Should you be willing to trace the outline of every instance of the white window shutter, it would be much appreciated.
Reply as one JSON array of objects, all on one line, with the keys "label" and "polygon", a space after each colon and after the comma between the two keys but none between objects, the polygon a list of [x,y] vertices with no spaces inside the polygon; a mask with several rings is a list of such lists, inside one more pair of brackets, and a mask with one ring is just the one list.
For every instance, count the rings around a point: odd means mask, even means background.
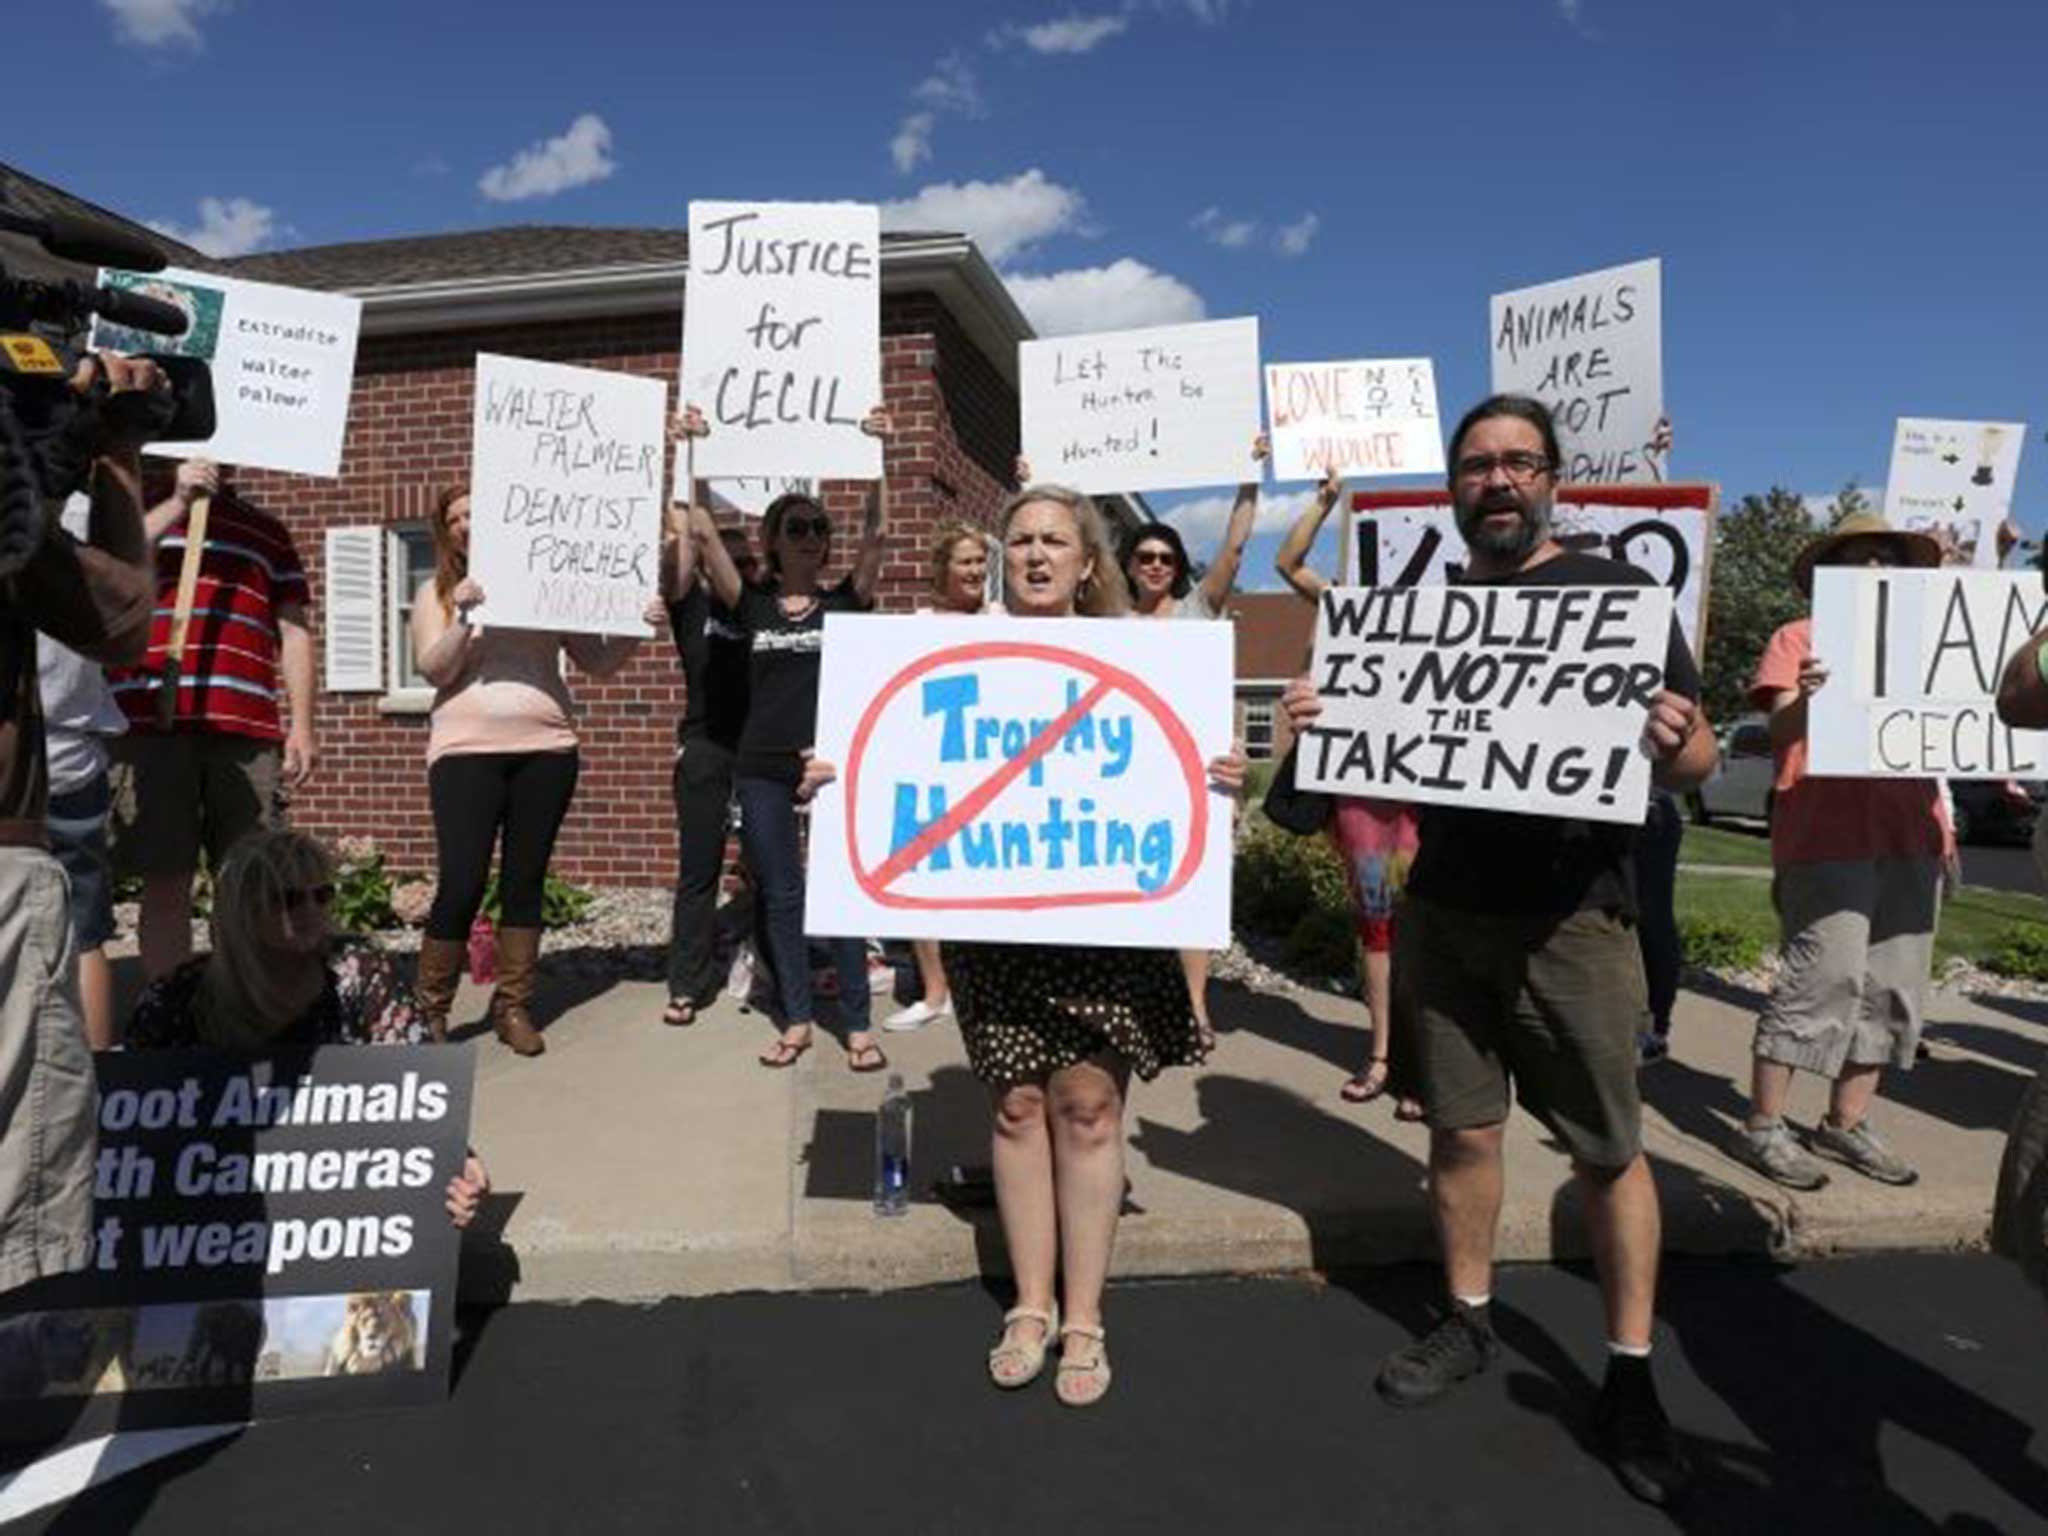
[{"label": "white window shutter", "polygon": [[325,588],[321,605],[324,617],[325,688],[329,691],[384,691],[382,660],[383,611],[381,578],[384,531],[378,526],[333,527],[325,531]]}]

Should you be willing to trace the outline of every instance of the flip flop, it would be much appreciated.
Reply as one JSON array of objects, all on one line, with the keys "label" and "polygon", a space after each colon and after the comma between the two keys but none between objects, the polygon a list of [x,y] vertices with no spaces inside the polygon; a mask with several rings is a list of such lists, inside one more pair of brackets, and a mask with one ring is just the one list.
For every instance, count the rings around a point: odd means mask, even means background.
[{"label": "flip flop", "polygon": [[1340,1097],[1346,1102],[1358,1104],[1370,1102],[1386,1092],[1389,1074],[1385,1057],[1370,1058],[1364,1069],[1347,1080],[1340,1089]]},{"label": "flip flop", "polygon": [[674,1027],[686,1027],[695,1023],[696,1017],[694,1006],[689,999],[680,997],[670,997],[662,1012],[662,1023]]},{"label": "flip flop", "polygon": [[871,1073],[883,1070],[888,1066],[888,1060],[878,1045],[871,1043],[849,1050],[848,1061],[849,1070],[855,1073]]},{"label": "flip flop", "polygon": [[794,1066],[803,1054],[811,1048],[812,1040],[808,1037],[799,1043],[779,1038],[770,1049],[757,1058],[760,1064],[771,1069],[784,1069]]}]

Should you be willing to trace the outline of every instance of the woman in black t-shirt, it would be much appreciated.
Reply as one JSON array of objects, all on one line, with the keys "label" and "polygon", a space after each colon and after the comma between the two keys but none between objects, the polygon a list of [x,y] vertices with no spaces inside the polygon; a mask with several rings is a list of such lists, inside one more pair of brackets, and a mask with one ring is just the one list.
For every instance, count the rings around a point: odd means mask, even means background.
[{"label": "woman in black t-shirt", "polygon": [[[706,510],[692,508],[692,527],[703,575],[750,643],[749,706],[733,762],[745,855],[760,885],[772,966],[780,988],[784,1028],[780,1038],[760,1059],[765,1067],[792,1066],[812,1043],[814,1011],[807,942],[803,932],[804,870],[795,794],[814,739],[825,613],[870,609],[880,570],[887,478],[874,483],[854,568],[840,583],[827,589],[818,582],[830,554],[832,519],[820,501],[803,493],[787,493],[771,503],[764,516],[761,541],[769,578],[762,586],[745,586]],[[881,1070],[888,1062],[868,1030],[869,989],[865,944],[858,938],[831,939],[850,1068],[858,1073]],[[886,413],[875,411],[862,428],[886,441],[892,430]]]}]

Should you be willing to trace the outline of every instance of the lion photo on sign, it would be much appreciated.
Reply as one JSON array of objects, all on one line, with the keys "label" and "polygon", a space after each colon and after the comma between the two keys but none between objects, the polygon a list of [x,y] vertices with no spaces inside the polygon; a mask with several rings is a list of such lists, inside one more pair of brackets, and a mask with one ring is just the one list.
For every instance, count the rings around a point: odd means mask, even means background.
[{"label": "lion photo on sign", "polygon": [[412,1296],[405,1291],[351,1292],[345,1299],[343,1323],[333,1336],[328,1350],[324,1374],[328,1376],[370,1374],[419,1368],[415,1357],[419,1337]]}]

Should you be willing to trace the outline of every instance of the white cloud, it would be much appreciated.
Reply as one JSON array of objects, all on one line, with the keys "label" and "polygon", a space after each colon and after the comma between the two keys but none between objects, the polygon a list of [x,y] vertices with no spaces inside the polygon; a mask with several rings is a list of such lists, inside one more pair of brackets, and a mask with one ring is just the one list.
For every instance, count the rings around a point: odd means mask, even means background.
[{"label": "white cloud", "polygon": [[197,49],[204,43],[197,25],[198,18],[225,9],[230,0],[101,0],[102,7],[114,16],[118,41],[144,47],[179,46]]},{"label": "white cloud", "polygon": [[924,187],[912,198],[887,202],[880,207],[882,228],[898,230],[959,231],[972,237],[991,262],[1001,263],[1045,237],[1079,228],[1086,207],[1080,193],[1049,180],[1042,171],[1034,168],[1002,182],[940,183]]},{"label": "white cloud", "polygon": [[910,93],[920,108],[904,116],[889,144],[891,159],[899,173],[907,174],[932,158],[932,139],[939,114],[943,112],[972,117],[984,116],[985,106],[975,75],[962,56],[956,52],[940,59]]},{"label": "white cloud", "polygon": [[611,156],[612,133],[602,119],[591,112],[577,117],[565,133],[544,141],[538,141],[517,153],[510,162],[489,168],[478,181],[479,190],[492,201],[515,201],[548,196],[609,178],[617,168]]},{"label": "white cloud", "polygon": [[1557,9],[1560,16],[1573,30],[1586,37],[1591,38],[1597,36],[1596,31],[1585,18],[1583,0],[1556,0]]},{"label": "white cloud", "polygon": [[1190,227],[1202,232],[1212,244],[1229,249],[1241,249],[1250,245],[1258,236],[1259,226],[1255,220],[1233,220],[1224,215],[1221,209],[1213,205],[1205,209],[1190,222]]},{"label": "white cloud", "polygon": [[[1235,493],[1219,493],[1199,497],[1167,509],[1160,514],[1163,520],[1173,525],[1193,550],[1220,539],[1235,503]],[[1313,487],[1297,491],[1278,493],[1262,492],[1258,513],[1254,523],[1254,536],[1282,533],[1289,528],[1310,505],[1314,495]]]},{"label": "white cloud", "polygon": [[931,73],[912,90],[913,99],[928,107],[969,116],[981,116],[984,110],[984,104],[975,75],[962,56],[956,53],[939,60]]},{"label": "white cloud", "polygon": [[199,204],[199,223],[188,228],[169,221],[148,220],[149,227],[217,259],[246,255],[261,248],[279,231],[273,210],[242,197],[229,198],[201,197]]},{"label": "white cloud", "polygon": [[1129,18],[1122,14],[1108,13],[1087,16],[1072,14],[1065,18],[1029,25],[1011,23],[989,35],[990,47],[1000,47],[1010,40],[1020,41],[1032,52],[1043,55],[1077,55],[1091,51],[1102,43],[1128,30]]},{"label": "white cloud", "polygon": [[1040,334],[1055,335],[1187,322],[1203,319],[1208,311],[1200,295],[1180,280],[1127,256],[1105,266],[1042,274],[1006,274],[1003,280]]},{"label": "white cloud", "polygon": [[1319,216],[1311,210],[1293,224],[1283,226],[1275,233],[1274,246],[1279,254],[1289,257],[1300,256],[1306,252],[1319,230],[1321,222]]},{"label": "white cloud", "polygon": [[935,113],[920,112],[905,116],[890,144],[892,160],[898,171],[906,174],[931,157],[931,137],[935,122]]}]

